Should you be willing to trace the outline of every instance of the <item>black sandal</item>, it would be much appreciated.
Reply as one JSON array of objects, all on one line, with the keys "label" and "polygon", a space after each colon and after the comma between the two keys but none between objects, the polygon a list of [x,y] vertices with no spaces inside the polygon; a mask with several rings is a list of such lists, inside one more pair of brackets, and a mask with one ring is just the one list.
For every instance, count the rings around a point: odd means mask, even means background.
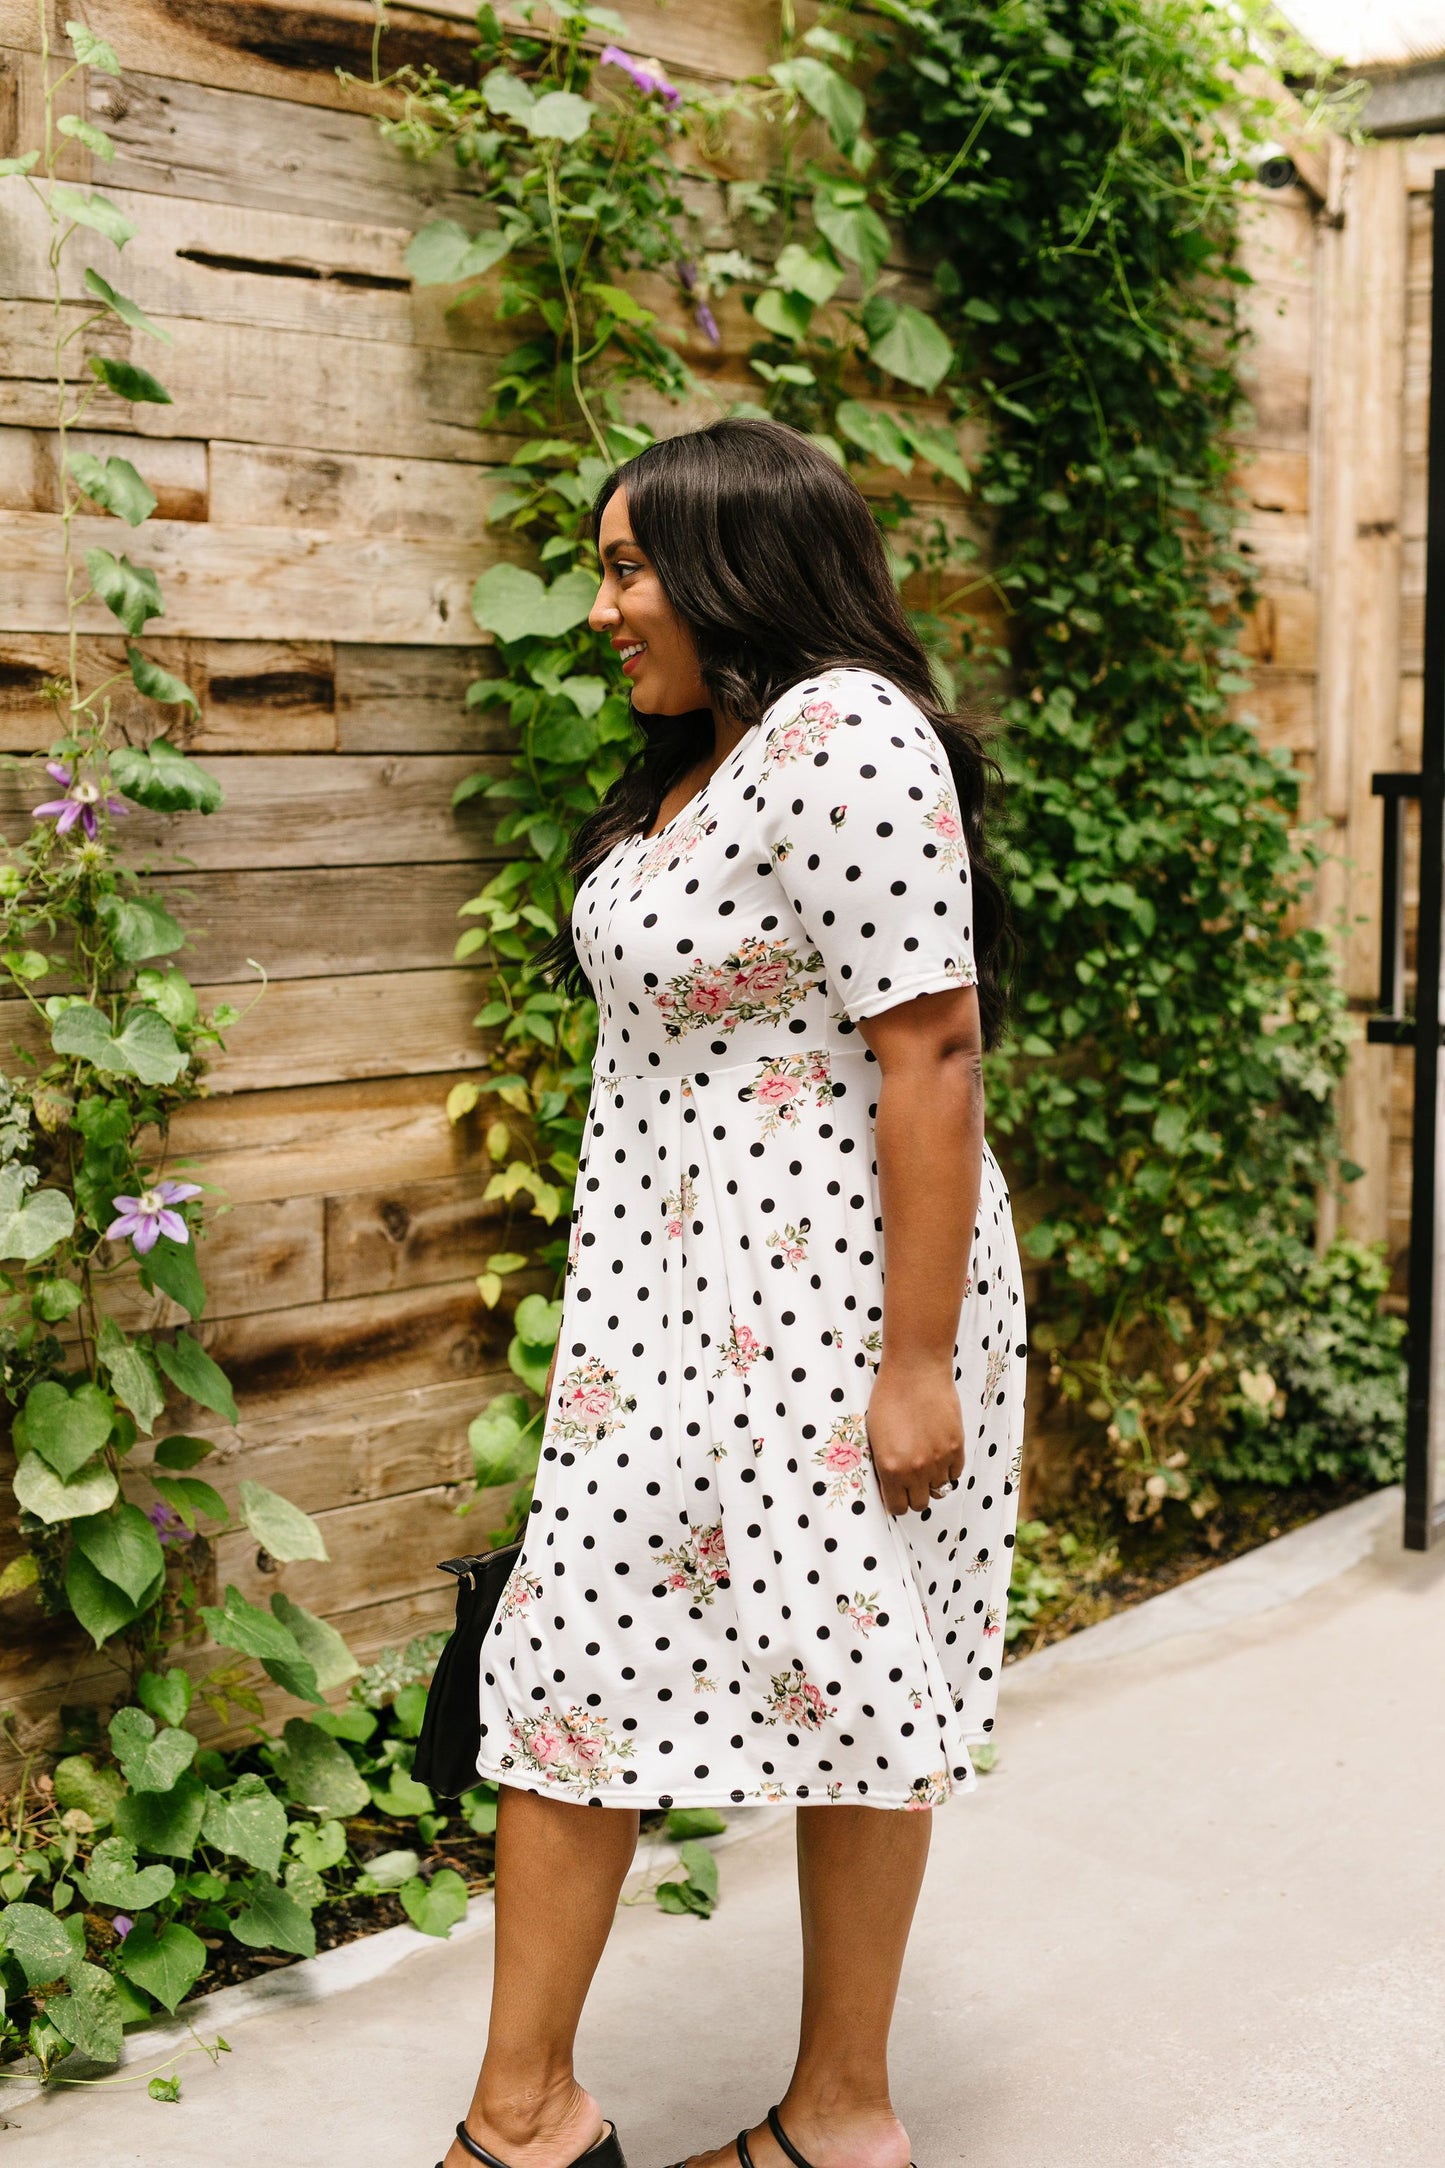
[{"label": "black sandal", "polygon": [[[628,2168],[614,2126],[609,2124],[602,2137],[572,2164],[570,2168]],[[456,2136],[470,2155],[488,2168],[509,2168],[507,2164],[477,2142],[469,2132],[463,2119],[456,2127]],[[444,2168],[439,2161],[436,2168]]]},{"label": "black sandal", "polygon": [[[776,2105],[768,2110],[766,2119],[768,2127],[778,2145],[793,2168],[814,2168],[790,2141],[782,2126]],[[740,2168],[756,2168],[748,2144],[748,2134],[746,2130],[738,2134],[735,2142]],[[686,2168],[685,2162],[677,2162],[671,2168]],[[915,2164],[910,2163],[910,2168],[915,2168]]]}]

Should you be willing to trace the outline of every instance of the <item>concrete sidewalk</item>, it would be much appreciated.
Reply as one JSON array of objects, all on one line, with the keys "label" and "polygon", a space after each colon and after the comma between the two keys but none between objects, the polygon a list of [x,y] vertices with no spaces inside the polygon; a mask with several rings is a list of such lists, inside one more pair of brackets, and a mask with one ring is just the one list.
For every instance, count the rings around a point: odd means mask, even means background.
[{"label": "concrete sidewalk", "polygon": [[[896,2094],[921,2168],[1437,2168],[1445,2152],[1445,1557],[1402,1552],[1398,1491],[1334,1515],[1005,1673],[998,1726],[1000,1761],[976,1794],[941,1811],[896,2030]],[[182,2104],[163,2107],[133,2088],[62,2092],[12,2107],[1,2090],[6,2168],[199,2168],[433,2168],[470,2093],[486,2009],[491,1939],[485,1931],[414,1954],[380,1980],[223,2026],[234,2053],[184,2058]],[[786,2082],[799,1977],[788,1820],[728,1849],[720,1910],[710,1923],[623,1908],[584,2026],[580,2072],[616,2119],[632,2168],[657,2168],[758,2118]]]}]

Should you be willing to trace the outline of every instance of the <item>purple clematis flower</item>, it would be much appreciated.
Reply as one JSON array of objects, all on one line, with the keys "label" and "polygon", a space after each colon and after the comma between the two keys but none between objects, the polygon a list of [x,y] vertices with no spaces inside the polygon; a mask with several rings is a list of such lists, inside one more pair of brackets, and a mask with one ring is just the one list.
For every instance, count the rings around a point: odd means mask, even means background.
[{"label": "purple clematis flower", "polygon": [[124,1940],[134,1926],[134,1920],[129,1916],[118,1913],[114,1915],[111,1923],[119,1939]]},{"label": "purple clematis flower", "polygon": [[669,108],[674,107],[681,102],[682,94],[662,73],[658,64],[635,60],[617,46],[609,44],[601,51],[599,64],[616,66],[626,73],[643,95],[658,93]]},{"label": "purple clematis flower", "polygon": [[65,787],[65,796],[36,807],[31,817],[35,819],[55,818],[58,835],[66,834],[79,822],[88,840],[95,840],[98,830],[96,807],[100,806],[111,814],[125,816],[130,810],[118,798],[108,795],[103,785],[89,780],[75,779],[73,770],[62,762],[47,762],[47,772]]},{"label": "purple clematis flower", "polygon": [[168,1503],[158,1501],[146,1509],[146,1514],[163,1545],[189,1542],[189,1532],[181,1517]]},{"label": "purple clematis flower", "polygon": [[[713,313],[705,300],[698,300],[694,309],[694,318],[699,327],[712,344],[721,345],[721,336]],[[691,295],[695,294],[697,283],[697,266],[690,260],[679,260],[674,264],[685,292]]]},{"label": "purple clematis flower", "polygon": [[123,1195],[113,1197],[113,1205],[119,1216],[106,1231],[107,1239],[130,1238],[136,1254],[145,1255],[152,1249],[162,1233],[181,1244],[190,1240],[186,1223],[173,1206],[201,1194],[201,1185],[167,1180],[142,1193],[139,1197]]}]

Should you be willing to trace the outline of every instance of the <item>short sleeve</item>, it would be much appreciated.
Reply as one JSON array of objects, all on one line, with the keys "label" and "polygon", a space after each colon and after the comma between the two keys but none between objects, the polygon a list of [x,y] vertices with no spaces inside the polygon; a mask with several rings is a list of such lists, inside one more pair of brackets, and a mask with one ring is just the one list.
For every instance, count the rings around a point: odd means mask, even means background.
[{"label": "short sleeve", "polygon": [[973,893],[961,811],[948,757],[936,732],[915,704],[891,682],[860,669],[829,671],[789,692],[766,716],[758,805],[762,837],[784,891],[808,938],[822,957],[828,985],[838,1007],[856,1023],[921,994],[977,984],[973,939]]}]

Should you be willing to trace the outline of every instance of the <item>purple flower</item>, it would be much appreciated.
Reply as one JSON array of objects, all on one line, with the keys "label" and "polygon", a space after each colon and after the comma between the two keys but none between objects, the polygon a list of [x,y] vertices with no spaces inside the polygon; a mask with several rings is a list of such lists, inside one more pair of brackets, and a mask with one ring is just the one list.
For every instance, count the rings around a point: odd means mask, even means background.
[{"label": "purple flower", "polygon": [[111,1924],[115,1930],[119,1939],[124,1940],[134,1926],[134,1920],[129,1916],[117,1912],[113,1917]]},{"label": "purple flower", "polygon": [[158,1501],[146,1509],[146,1514],[163,1545],[189,1542],[189,1533],[182,1518],[168,1503]]},{"label": "purple flower", "polygon": [[680,280],[686,292],[691,295],[695,290],[697,279],[697,271],[695,263],[690,260],[678,260],[675,265]]},{"label": "purple flower", "polygon": [[634,59],[617,46],[609,44],[600,53],[599,65],[613,64],[625,72],[643,95],[658,93],[669,108],[674,107],[681,102],[682,93],[666,79],[657,63],[642,62]]},{"label": "purple flower", "polygon": [[146,1255],[155,1245],[161,1233],[182,1244],[190,1240],[185,1220],[172,1207],[201,1193],[201,1185],[166,1180],[138,1196],[119,1195],[113,1198],[113,1206],[119,1216],[106,1231],[107,1239],[129,1238],[137,1254]]},{"label": "purple flower", "polygon": [[706,302],[700,302],[694,312],[695,320],[705,335],[713,345],[721,345],[721,335],[712,311]]},{"label": "purple flower", "polygon": [[72,768],[61,762],[47,762],[47,772],[65,787],[65,795],[34,808],[33,819],[55,818],[58,835],[65,835],[79,822],[88,840],[95,840],[98,830],[96,811],[97,804],[114,815],[126,815],[129,810],[118,798],[107,795],[104,785],[88,780],[74,780]]}]

